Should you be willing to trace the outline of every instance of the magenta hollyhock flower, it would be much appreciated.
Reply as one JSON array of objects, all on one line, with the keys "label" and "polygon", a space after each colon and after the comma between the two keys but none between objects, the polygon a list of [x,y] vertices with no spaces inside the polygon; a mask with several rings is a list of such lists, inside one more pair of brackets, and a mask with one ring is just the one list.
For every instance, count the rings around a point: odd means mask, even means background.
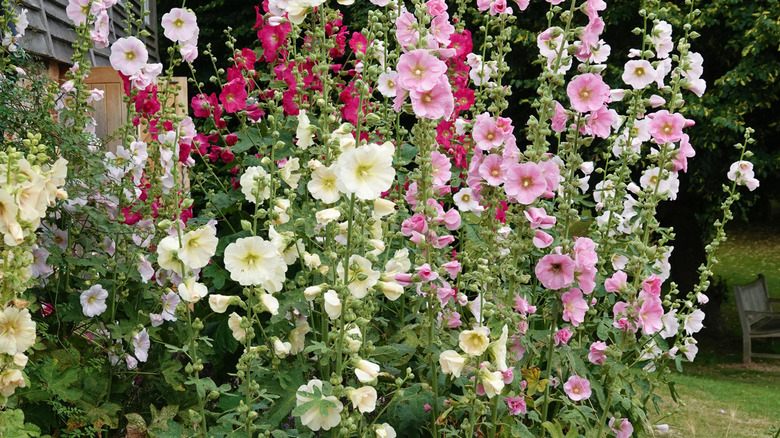
[{"label": "magenta hollyhock flower", "polygon": [[223,88],[219,96],[219,99],[227,113],[235,113],[245,108],[246,106],[247,93],[245,85],[242,81],[234,80],[226,84]]},{"label": "magenta hollyhock flower", "polygon": [[571,290],[561,295],[561,297],[563,304],[563,312],[562,316],[563,320],[569,322],[576,327],[577,326],[584,321],[585,314],[589,308],[587,302],[583,299],[583,295],[581,290],[577,288],[572,288]]},{"label": "magenta hollyhock flower", "polygon": [[475,122],[472,134],[473,139],[480,150],[487,151],[499,146],[504,142],[504,132],[498,127],[497,122],[490,114],[486,112],[477,116]]},{"label": "magenta hollyhock flower", "polygon": [[609,101],[610,89],[601,76],[594,73],[586,73],[576,77],[567,85],[567,94],[571,102],[572,107],[577,111],[582,113],[597,110]]},{"label": "magenta hollyhock flower", "polygon": [[587,399],[591,396],[591,390],[589,381],[585,378],[574,375],[572,375],[564,385],[564,390],[568,397],[573,401],[579,401]]},{"label": "magenta hollyhock flower", "polygon": [[502,165],[503,160],[502,156],[495,154],[489,154],[482,162],[479,168],[479,175],[491,186],[500,186],[504,181],[504,174],[502,170]]},{"label": "magenta hollyhock flower", "polygon": [[368,44],[368,40],[365,36],[358,32],[354,32],[350,40],[349,45],[352,50],[356,52],[359,52],[365,55]]},{"label": "magenta hollyhock flower", "polygon": [[525,401],[524,397],[508,397],[504,399],[511,415],[518,415],[523,414],[523,415],[527,413],[527,405]]},{"label": "magenta hollyhock flower", "polygon": [[504,187],[507,195],[515,199],[520,203],[524,205],[530,205],[547,190],[548,186],[541,169],[540,166],[533,162],[525,162],[527,163],[516,164],[510,167],[506,173],[506,179]]},{"label": "magenta hollyhock flower", "polygon": [[425,91],[410,90],[409,95],[411,99],[413,112],[419,117],[435,120],[443,118],[448,119],[451,115],[454,109],[454,99],[448,79],[444,76],[440,76],[438,83],[432,89]]},{"label": "magenta hollyhock flower", "polygon": [[542,257],[535,267],[535,274],[545,288],[555,290],[570,287],[574,281],[574,271],[575,263],[569,256],[557,254],[550,254]]},{"label": "magenta hollyhock flower", "polygon": [[602,365],[606,360],[606,356],[607,344],[602,341],[596,341],[591,344],[589,351],[588,358],[590,362],[596,365]]},{"label": "magenta hollyhock flower", "polygon": [[623,418],[617,419],[612,417],[609,422],[609,427],[611,428],[612,432],[616,434],[616,438],[630,438],[634,430],[632,425],[627,418]]},{"label": "magenta hollyhock flower", "polygon": [[682,129],[685,125],[686,120],[681,114],[677,113],[671,114],[666,110],[662,110],[647,116],[651,118],[648,129],[654,140],[659,144],[664,144],[670,142],[676,142],[681,140],[683,134]]},{"label": "magenta hollyhock flower", "polygon": [[408,90],[422,92],[429,91],[439,84],[441,78],[446,72],[447,68],[445,63],[425,50],[421,49],[417,49],[401,55],[396,67],[399,85]]}]

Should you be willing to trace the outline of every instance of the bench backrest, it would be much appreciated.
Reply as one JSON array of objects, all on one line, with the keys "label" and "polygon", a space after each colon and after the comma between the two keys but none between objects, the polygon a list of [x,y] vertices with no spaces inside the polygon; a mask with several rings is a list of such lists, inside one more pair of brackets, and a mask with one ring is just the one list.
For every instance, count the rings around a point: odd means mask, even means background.
[{"label": "bench backrest", "polygon": [[734,285],[734,291],[740,318],[743,330],[749,330],[750,325],[763,316],[755,315],[746,315],[746,312],[772,312],[769,300],[768,291],[765,278],[761,273],[758,278],[752,282],[742,286]]}]

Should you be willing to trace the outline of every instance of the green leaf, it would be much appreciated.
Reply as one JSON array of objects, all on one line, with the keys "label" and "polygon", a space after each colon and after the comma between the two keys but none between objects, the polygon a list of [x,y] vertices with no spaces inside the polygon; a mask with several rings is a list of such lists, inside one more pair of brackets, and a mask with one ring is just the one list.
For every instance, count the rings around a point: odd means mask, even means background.
[{"label": "green leaf", "polygon": [[548,421],[541,424],[550,434],[552,438],[565,438],[560,423],[556,420],[555,424]]}]

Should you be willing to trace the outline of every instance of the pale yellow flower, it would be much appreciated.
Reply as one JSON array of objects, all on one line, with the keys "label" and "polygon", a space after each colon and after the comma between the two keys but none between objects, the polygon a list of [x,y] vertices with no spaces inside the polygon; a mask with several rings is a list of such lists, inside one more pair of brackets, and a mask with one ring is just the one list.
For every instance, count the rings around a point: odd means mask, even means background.
[{"label": "pale yellow flower", "polygon": [[459,346],[465,353],[471,356],[478,356],[485,352],[489,344],[489,329],[483,326],[472,330],[466,330],[460,333],[459,338]]},{"label": "pale yellow flower", "polygon": [[0,353],[5,353],[11,355],[25,351],[35,343],[35,334],[36,324],[32,319],[28,309],[19,310],[15,307],[7,307],[0,315]]}]

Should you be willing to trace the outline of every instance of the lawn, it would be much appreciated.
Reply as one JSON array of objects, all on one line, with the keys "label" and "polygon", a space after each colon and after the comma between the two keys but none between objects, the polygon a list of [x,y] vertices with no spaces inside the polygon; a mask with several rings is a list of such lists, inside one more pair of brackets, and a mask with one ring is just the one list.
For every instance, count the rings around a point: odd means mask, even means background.
[{"label": "lawn", "polygon": [[[759,360],[749,365],[742,364],[741,332],[732,290],[733,284],[745,284],[755,279],[760,272],[766,276],[771,296],[780,298],[780,229],[771,223],[742,225],[730,229],[728,242],[717,250],[719,262],[714,273],[726,283],[729,295],[721,308],[728,331],[716,339],[704,337],[700,339],[700,353],[695,363],[687,366],[684,374],[674,376],[678,392],[686,404],[667,416],[653,417],[657,424],[669,424],[669,432],[655,435],[661,437],[753,438],[775,436],[774,427],[780,427],[780,360]],[[754,349],[780,352],[780,343],[754,343]],[[667,396],[668,405],[664,408],[675,410],[671,397]]]}]

